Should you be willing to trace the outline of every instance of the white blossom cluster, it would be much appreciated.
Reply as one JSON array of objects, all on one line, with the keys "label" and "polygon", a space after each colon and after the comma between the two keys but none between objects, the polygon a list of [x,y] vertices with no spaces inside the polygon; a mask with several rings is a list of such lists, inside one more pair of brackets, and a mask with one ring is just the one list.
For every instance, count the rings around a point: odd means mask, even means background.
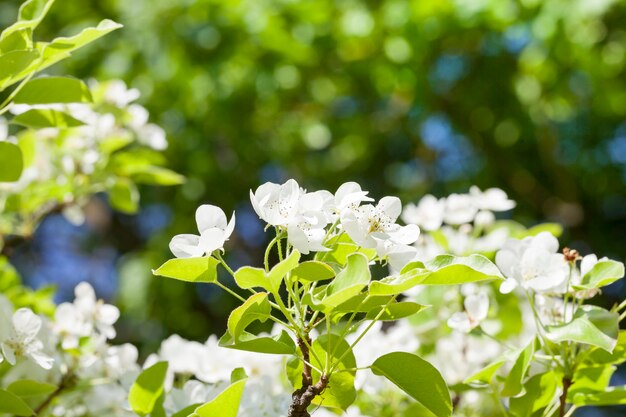
[{"label": "white blossom cluster", "polygon": [[[295,180],[291,179],[281,185],[269,182],[262,185],[254,192],[250,191],[250,197],[254,210],[263,221],[287,234],[288,242],[301,253],[322,252],[330,250],[323,244],[334,236],[345,232],[355,244],[363,248],[375,249],[379,256],[388,260],[400,268],[413,258],[414,250],[410,245],[418,239],[420,231],[418,226],[413,224],[403,226],[396,222],[402,211],[401,201],[396,197],[385,196],[375,204],[373,199],[357,183],[347,182],[340,186],[334,194],[326,190],[308,192],[299,186]],[[186,257],[201,256],[221,249],[234,230],[235,215],[227,222],[226,215],[220,208],[210,205],[201,205],[196,212],[196,220],[200,235],[183,234],[175,236],[170,243],[170,248],[176,257]]]},{"label": "white blossom cluster", "polygon": [[482,191],[477,186],[472,186],[468,194],[453,194],[439,199],[432,195],[426,195],[417,204],[411,203],[404,206],[401,218],[405,223],[418,225],[424,233],[414,245],[417,250],[416,260],[427,261],[440,254],[449,253],[461,256],[473,253],[481,253],[492,252],[498,249],[509,236],[508,229],[501,227],[494,227],[496,220],[495,213],[507,211],[515,207],[516,203],[508,198],[505,192],[497,188],[492,188]]}]

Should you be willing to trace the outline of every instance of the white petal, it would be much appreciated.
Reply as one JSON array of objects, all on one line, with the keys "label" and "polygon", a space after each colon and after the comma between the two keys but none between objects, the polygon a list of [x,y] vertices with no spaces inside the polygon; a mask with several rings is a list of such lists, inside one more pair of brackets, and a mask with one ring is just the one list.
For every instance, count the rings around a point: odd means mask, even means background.
[{"label": "white petal", "polygon": [[172,253],[178,258],[185,258],[202,256],[204,252],[199,246],[200,236],[189,234],[182,234],[174,236],[170,242],[169,247]]},{"label": "white petal", "polygon": [[16,364],[16,358],[14,350],[7,345],[6,343],[2,343],[2,351],[3,355],[6,359],[9,364],[14,365]]},{"label": "white petal", "polygon": [[93,300],[95,303],[96,298],[95,291],[91,285],[87,282],[80,282],[75,288],[74,292],[77,299],[86,299]]},{"label": "white petal", "polygon": [[495,260],[498,267],[506,277],[512,277],[514,274],[514,270],[515,266],[519,263],[520,259],[516,256],[514,252],[505,249],[497,252]]},{"label": "white petal", "polygon": [[99,320],[103,323],[108,325],[112,325],[119,319],[120,315],[119,309],[115,306],[108,304],[103,304],[99,310]]},{"label": "white petal", "polygon": [[232,216],[224,232],[224,233],[225,240],[229,240],[228,239],[234,231],[236,218],[235,217],[235,212],[233,212]]},{"label": "white petal", "polygon": [[31,340],[35,338],[41,327],[42,323],[41,318],[33,313],[31,309],[25,308],[20,308],[14,313],[13,318],[13,324],[17,332],[18,332],[27,336],[27,338]]},{"label": "white petal", "polygon": [[225,241],[225,234],[223,230],[218,228],[210,228],[212,229],[205,230],[200,237],[199,247],[202,251],[203,254],[209,254],[218,249],[222,249]]},{"label": "white petal", "polygon": [[486,293],[480,291],[480,293],[472,295],[467,296],[464,302],[465,308],[470,318],[477,322],[484,320],[487,316],[489,308],[489,299]]},{"label": "white petal", "polygon": [[531,246],[535,248],[543,248],[547,251],[553,253],[558,251],[559,245],[557,238],[550,233],[545,231],[538,234],[532,238],[531,242]]},{"label": "white petal", "polygon": [[508,278],[501,284],[499,289],[502,294],[507,294],[511,292],[518,286],[518,282],[513,278]]},{"label": "white petal", "polygon": [[455,313],[448,319],[447,324],[452,329],[466,333],[468,333],[471,329],[471,324],[468,315],[462,312]]},{"label": "white petal", "polygon": [[396,197],[390,196],[386,196],[381,199],[378,203],[377,208],[388,216],[394,221],[399,217],[402,211],[402,205],[400,199]]},{"label": "white petal", "polygon": [[420,230],[418,226],[414,224],[408,224],[410,225],[400,227],[397,231],[388,232],[390,239],[397,243],[404,244],[408,245],[413,243],[418,240],[420,234]]},{"label": "white petal", "polygon": [[580,267],[581,273],[581,277],[584,277],[593,267],[598,261],[597,256],[594,254],[590,254],[585,256],[584,256],[581,262]]},{"label": "white petal", "polygon": [[306,234],[298,226],[294,224],[290,224],[288,227],[288,239],[291,244],[302,254],[308,254],[310,251],[310,246],[308,238]]},{"label": "white petal", "polygon": [[44,354],[40,352],[30,352],[30,357],[40,366],[44,369],[48,370],[52,368],[52,363],[53,365],[54,359],[53,358]]},{"label": "white petal", "polygon": [[195,216],[198,227],[199,232],[201,233],[206,230],[212,228],[219,228],[223,230],[227,228],[227,221],[226,216],[223,210],[217,206],[205,204],[198,207],[196,211]]}]

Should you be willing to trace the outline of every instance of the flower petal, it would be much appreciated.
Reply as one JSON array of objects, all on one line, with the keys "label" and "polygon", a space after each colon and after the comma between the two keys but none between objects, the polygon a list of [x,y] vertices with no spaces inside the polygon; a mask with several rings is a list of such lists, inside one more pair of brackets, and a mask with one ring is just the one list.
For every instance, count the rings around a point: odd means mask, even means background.
[{"label": "flower petal", "polygon": [[198,207],[195,214],[195,218],[197,223],[200,234],[204,231],[208,229],[216,227],[224,230],[227,226],[227,221],[226,216],[223,210],[217,206],[205,204]]}]

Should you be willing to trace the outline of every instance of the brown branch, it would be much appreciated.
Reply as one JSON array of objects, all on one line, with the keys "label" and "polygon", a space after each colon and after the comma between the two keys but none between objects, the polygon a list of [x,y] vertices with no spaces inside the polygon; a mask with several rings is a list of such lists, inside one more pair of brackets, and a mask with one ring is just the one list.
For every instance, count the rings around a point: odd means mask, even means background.
[{"label": "brown branch", "polygon": [[566,412],[567,403],[566,401],[569,388],[572,384],[572,383],[571,379],[567,377],[563,377],[562,381],[563,385],[563,391],[560,397],[559,417],[564,417],[564,416]]},{"label": "brown branch", "polygon": [[306,341],[298,337],[298,345],[302,353],[303,359],[302,387],[294,391],[292,395],[292,400],[288,412],[288,417],[311,417],[307,410],[314,398],[322,392],[326,387],[328,383],[328,375],[322,374],[318,382],[313,385],[313,379],[311,374],[310,357],[308,346],[311,346],[311,340],[307,334]]}]

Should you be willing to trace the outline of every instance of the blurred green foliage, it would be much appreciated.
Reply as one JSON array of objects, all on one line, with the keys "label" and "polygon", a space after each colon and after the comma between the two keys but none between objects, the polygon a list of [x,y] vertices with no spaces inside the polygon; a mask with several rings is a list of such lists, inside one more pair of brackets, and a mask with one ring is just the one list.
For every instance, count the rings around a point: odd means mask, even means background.
[{"label": "blurred green foliage", "polygon": [[[230,210],[248,208],[248,190],[265,181],[293,177],[306,187],[334,189],[344,181],[357,180],[377,198],[385,192],[413,202],[429,191],[438,195],[465,190],[472,184],[503,187],[519,204],[514,217],[531,225],[541,219],[561,222],[568,229],[565,238],[585,253],[591,250],[623,260],[626,253],[626,76],[625,1],[507,0],[372,1],[288,0],[131,0],[58,0],[40,33],[69,33],[107,17],[123,24],[125,28],[81,52],[57,71],[99,79],[120,78],[142,91],[142,100],[154,121],[168,131],[170,146],[166,153],[170,168],[188,177],[184,186],[146,191],[144,202],[165,202],[174,214],[171,227],[153,240],[150,252],[127,258],[123,264],[121,301],[141,320],[155,319],[145,325],[146,333],[161,319],[169,329],[197,338],[216,328],[197,326],[209,314],[219,317],[228,309],[218,296],[207,308],[185,284],[151,281],[149,269],[165,259],[166,244],[172,234],[194,231],[193,211],[202,201]],[[19,1],[0,1],[0,25],[6,26],[14,17]],[[231,255],[259,259],[251,239],[230,242],[248,251]],[[239,234],[246,224],[238,214]],[[151,311],[140,313],[153,300]]]}]

